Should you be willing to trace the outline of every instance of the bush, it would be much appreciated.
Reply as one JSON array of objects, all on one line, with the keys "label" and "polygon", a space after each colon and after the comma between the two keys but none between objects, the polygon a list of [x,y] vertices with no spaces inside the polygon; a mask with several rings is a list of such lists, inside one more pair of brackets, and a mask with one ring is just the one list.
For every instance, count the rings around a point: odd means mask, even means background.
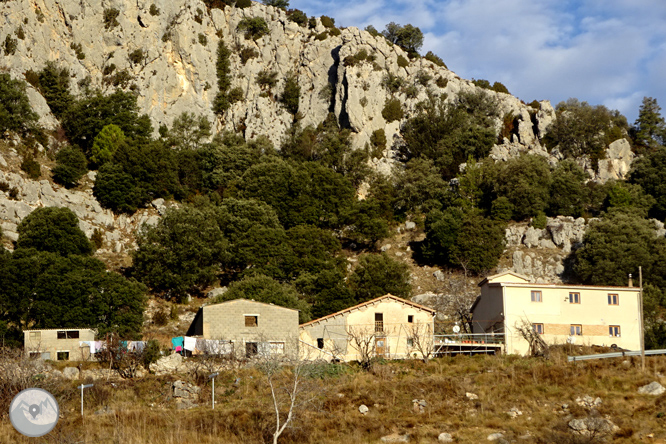
[{"label": "bush", "polygon": [[492,202],[491,213],[492,219],[499,221],[508,222],[512,218],[514,207],[509,200],[505,196],[501,196],[496,199]]},{"label": "bush", "polygon": [[19,26],[16,31],[17,38],[24,40],[25,38],[25,34],[24,30],[22,26]]},{"label": "bush", "polygon": [[149,12],[152,16],[156,16],[160,15],[160,11],[155,4],[151,4],[149,11]]},{"label": "bush", "polygon": [[56,156],[56,165],[53,170],[53,177],[56,182],[67,187],[71,187],[76,186],[80,178],[88,171],[86,158],[83,152],[76,147],[66,146],[59,151]]},{"label": "bush", "polygon": [[384,77],[382,81],[382,85],[392,94],[397,93],[404,84],[404,78],[394,75],[388,72]]},{"label": "bush", "polygon": [[405,68],[409,66],[409,62],[404,56],[400,55],[397,59],[397,63],[399,67]]},{"label": "bush", "polygon": [[234,5],[235,7],[243,9],[251,6],[252,5],[252,1],[250,0],[236,0],[236,1]]},{"label": "bush", "polygon": [[51,111],[57,118],[62,119],[74,103],[74,99],[70,92],[70,74],[68,68],[58,68],[54,62],[49,61],[42,70],[34,74],[37,79],[37,84],[35,86],[40,92],[45,99]]},{"label": "bush", "polygon": [[40,164],[31,156],[25,155],[21,164],[21,169],[28,174],[31,179],[36,180],[41,176],[41,171]]},{"label": "bush", "polygon": [[273,87],[277,84],[277,72],[273,71],[266,70],[262,70],[257,74],[256,83],[260,86],[262,90],[266,88],[270,90]]},{"label": "bush", "polygon": [[397,120],[401,120],[404,116],[404,112],[401,104],[399,100],[395,98],[387,100],[384,107],[382,111],[382,115],[387,122],[392,122]]},{"label": "bush", "polygon": [[544,212],[539,212],[537,215],[532,218],[531,222],[531,226],[538,229],[545,229],[547,225],[547,218]]},{"label": "bush", "polygon": [[423,86],[427,86],[430,80],[432,80],[432,76],[426,72],[420,69],[417,73],[416,77],[416,81]]},{"label": "bush", "polygon": [[369,25],[365,27],[364,30],[372,35],[372,36],[377,37],[381,35],[381,33],[374,27],[375,26]]},{"label": "bush", "polygon": [[129,59],[132,63],[136,64],[140,63],[145,59],[146,55],[143,50],[143,49],[140,48],[133,51],[128,55]]},{"label": "bush", "polygon": [[218,82],[218,92],[213,102],[213,110],[215,114],[222,115],[228,108],[230,104],[227,97],[227,91],[229,88],[231,83],[230,76],[230,63],[229,58],[231,53],[224,43],[225,42],[221,39],[219,40],[217,52],[216,71]]},{"label": "bush", "polygon": [[82,45],[73,42],[70,44],[70,48],[74,50],[77,56],[78,61],[79,60],[84,60],[85,58],[85,54],[83,51]]},{"label": "bush", "polygon": [[229,104],[231,104],[235,103],[244,99],[244,92],[241,87],[233,87],[229,92],[227,98]]},{"label": "bush", "polygon": [[108,30],[120,25],[117,19],[120,13],[119,9],[113,8],[109,8],[104,10],[103,15],[103,21],[105,29]]},{"label": "bush", "polygon": [[19,236],[17,243],[17,249],[29,249],[33,248],[39,251],[55,253],[63,256],[74,255],[90,255],[93,249],[85,234],[79,227],[79,219],[72,211],[66,208],[42,207],[35,210],[22,220],[17,229]]},{"label": "bush", "polygon": [[111,160],[116,150],[125,140],[125,136],[121,128],[113,124],[107,125],[98,133],[93,142],[90,159],[98,165],[100,165]]},{"label": "bush", "polygon": [[239,53],[241,61],[244,65],[246,64],[249,59],[255,58],[259,56],[259,52],[254,48],[250,47],[243,47]]},{"label": "bush", "polygon": [[448,84],[448,79],[446,79],[441,76],[439,76],[436,80],[436,85],[440,88],[446,88],[446,87]]},{"label": "bush", "polygon": [[296,9],[292,10],[289,10],[287,14],[288,18],[292,21],[296,23],[300,26],[303,27],[307,26],[308,21],[308,17],[307,16],[303,11]]},{"label": "bush", "polygon": [[446,65],[440,57],[436,55],[431,51],[428,51],[424,57],[425,59],[430,61],[436,65],[439,66],[443,67],[448,69]]},{"label": "bush", "polygon": [[337,28],[330,28],[328,31],[331,36],[337,36],[341,35],[341,31]]},{"label": "bush", "polygon": [[26,92],[26,86],[25,82],[17,80],[12,80],[9,74],[1,73],[0,76],[0,134],[6,131],[11,131],[24,134],[33,128],[38,119],[38,115],[32,111]]},{"label": "bush", "polygon": [[386,147],[387,141],[384,129],[380,129],[373,131],[370,138],[370,142],[374,148],[371,155],[375,158],[380,158],[382,154]]},{"label": "bush", "polygon": [[198,35],[198,39],[199,43],[203,46],[206,46],[208,42],[207,39],[207,38],[203,33],[199,33]]},{"label": "bush", "polygon": [[104,238],[101,230],[96,228],[94,230],[90,240],[94,248],[94,250],[96,250],[100,249],[103,245]]},{"label": "bush", "polygon": [[405,298],[410,296],[411,290],[411,286],[409,282],[410,274],[407,266],[405,263],[395,260],[383,253],[379,254],[368,254],[360,258],[357,266],[349,277],[348,283],[350,287],[354,292],[357,303],[364,302],[384,295],[390,293],[396,296]]},{"label": "bush", "polygon": [[246,39],[251,39],[256,40],[260,38],[265,35],[269,34],[270,30],[266,22],[263,18],[259,17],[250,18],[245,16],[239,23],[237,29],[244,32]]},{"label": "bush", "polygon": [[289,5],[289,0],[262,0],[262,2],[266,5],[286,10],[286,9]]},{"label": "bush", "polygon": [[346,66],[354,66],[359,63],[360,63],[369,59],[368,52],[364,49],[360,49],[356,54],[352,56],[353,55],[346,56],[342,63]]},{"label": "bush", "polygon": [[321,41],[326,40],[328,36],[328,32],[326,31],[323,32],[318,34],[315,37],[316,40]]},{"label": "bush", "polygon": [[297,113],[299,108],[300,92],[300,87],[297,78],[295,74],[291,73],[286,79],[285,82],[284,89],[280,97],[280,101],[288,112],[293,115]]},{"label": "bush", "polygon": [[3,43],[3,49],[6,57],[7,56],[14,55],[16,51],[18,44],[17,40],[12,38],[10,34],[7,34],[7,35],[4,42]]},{"label": "bush", "polygon": [[330,29],[335,27],[335,21],[333,18],[323,15],[320,17],[320,21],[323,26]]},{"label": "bush", "polygon": [[493,91],[508,94],[510,94],[508,88],[507,90],[506,86],[499,82],[494,82],[494,83],[491,88]]}]

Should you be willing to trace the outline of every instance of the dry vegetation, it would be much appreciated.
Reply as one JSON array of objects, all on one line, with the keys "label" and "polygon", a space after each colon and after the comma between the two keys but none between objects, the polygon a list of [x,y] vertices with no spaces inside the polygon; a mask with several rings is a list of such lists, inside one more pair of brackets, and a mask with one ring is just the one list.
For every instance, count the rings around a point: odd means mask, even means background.
[{"label": "dry vegetation", "polygon": [[[666,385],[666,357],[648,357],[646,373],[640,372],[640,362],[635,358],[567,363],[565,354],[555,349],[549,360],[512,357],[465,357],[433,359],[427,365],[420,361],[375,363],[367,373],[355,367],[339,366],[322,366],[317,377],[304,382],[306,387],[293,427],[288,428],[280,438],[281,443],[374,443],[391,433],[410,434],[411,442],[435,443],[440,432],[449,432],[459,444],[485,442],[488,434],[501,432],[509,442],[542,443],[641,442],[666,443],[666,394],[657,397],[637,394],[637,388],[655,380]],[[167,378],[148,377],[140,380],[100,381],[85,396],[85,419],[80,418],[77,382],[34,381],[34,385],[47,387],[59,400],[62,417],[55,430],[40,441],[47,443],[256,443],[271,442],[275,424],[269,389],[264,374],[252,367],[221,372],[216,383],[216,410],[210,410],[210,386],[207,378],[191,376],[189,381],[202,387],[200,406],[187,411],[175,410],[170,388],[175,376]],[[567,425],[570,420],[589,416],[607,417],[620,428],[613,435],[573,436]],[[18,436],[6,419],[0,428],[0,442],[28,443],[32,440]],[[602,398],[602,404],[592,411],[576,404],[575,399],[585,395]],[[423,414],[413,408],[413,399],[424,399],[427,405]],[[507,413],[514,407],[523,412],[513,420]],[[369,407],[368,415],[361,415],[357,409],[362,403]],[[7,411],[8,393],[4,390],[3,411]],[[281,376],[287,381],[292,373],[286,369]],[[477,401],[466,398],[468,392],[478,395]],[[107,407],[110,411],[103,414],[93,413]]]}]

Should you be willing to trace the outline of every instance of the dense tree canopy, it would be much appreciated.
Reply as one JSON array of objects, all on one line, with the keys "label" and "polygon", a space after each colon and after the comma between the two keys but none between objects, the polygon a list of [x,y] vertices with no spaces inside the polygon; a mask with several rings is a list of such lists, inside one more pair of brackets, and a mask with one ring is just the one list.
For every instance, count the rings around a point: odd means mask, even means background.
[{"label": "dense tree canopy", "polygon": [[69,208],[44,207],[35,210],[21,221],[17,228],[19,235],[17,243],[17,249],[35,249],[39,251],[50,252],[65,256],[70,255],[90,255],[93,249],[91,244],[79,226],[79,219]]},{"label": "dense tree canopy", "polygon": [[653,197],[656,201],[650,212],[651,216],[663,220],[666,218],[666,148],[662,147],[658,147],[652,152],[635,160],[632,165],[632,169],[630,173],[630,182],[640,185],[644,191]]},{"label": "dense tree canopy", "polygon": [[661,115],[661,108],[658,104],[656,98],[644,97],[640,108],[638,117],[634,125],[634,139],[636,144],[644,150],[652,150],[657,148],[666,144],[666,122]]},{"label": "dense tree canopy", "polygon": [[31,107],[26,92],[26,86],[25,82],[18,80],[12,80],[9,74],[4,73],[0,73],[0,133],[7,131],[11,131],[24,134],[36,124],[38,117]]},{"label": "dense tree canopy", "polygon": [[379,297],[389,293],[399,297],[409,297],[411,292],[411,286],[409,282],[410,276],[407,265],[405,263],[397,261],[384,253],[379,254],[369,254],[365,255],[360,258],[357,266],[349,277],[349,286],[354,293],[356,302],[359,303]]}]

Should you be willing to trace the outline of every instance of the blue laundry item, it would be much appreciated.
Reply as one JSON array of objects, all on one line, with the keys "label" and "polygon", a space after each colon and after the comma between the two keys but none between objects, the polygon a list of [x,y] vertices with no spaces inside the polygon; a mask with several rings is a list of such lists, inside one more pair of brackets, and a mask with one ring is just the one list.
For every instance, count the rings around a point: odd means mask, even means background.
[{"label": "blue laundry item", "polygon": [[184,338],[181,336],[177,337],[173,337],[171,340],[173,350],[180,346],[182,351],[182,349],[184,345]]}]

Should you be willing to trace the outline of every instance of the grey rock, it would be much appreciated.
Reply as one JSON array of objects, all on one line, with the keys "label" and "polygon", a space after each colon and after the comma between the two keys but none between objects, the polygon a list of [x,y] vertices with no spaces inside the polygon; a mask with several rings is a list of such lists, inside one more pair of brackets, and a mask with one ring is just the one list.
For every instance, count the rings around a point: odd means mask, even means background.
[{"label": "grey rock", "polygon": [[228,288],[225,286],[223,287],[215,288],[209,291],[206,295],[207,298],[214,298],[227,292]]},{"label": "grey rock", "polygon": [[396,434],[392,434],[380,438],[380,441],[384,443],[408,443],[410,440],[410,435],[408,434],[402,434],[404,435]]},{"label": "grey rock", "polygon": [[437,271],[433,272],[433,276],[439,281],[445,281],[446,279],[446,274],[441,270],[435,270]]},{"label": "grey rock", "polygon": [[75,380],[79,378],[79,369],[75,367],[67,367],[63,369],[63,375],[66,379]]},{"label": "grey rock", "polygon": [[363,405],[360,405],[358,409],[359,411],[362,415],[366,415],[369,411],[369,409],[366,405],[362,404]]},{"label": "grey rock", "polygon": [[539,240],[544,236],[545,230],[532,227],[528,227],[525,233],[524,239],[523,240],[523,244],[529,248],[533,248],[539,246]]},{"label": "grey rock", "polygon": [[453,438],[451,434],[446,432],[443,432],[438,435],[438,441],[441,442],[448,443],[453,442]]},{"label": "grey rock", "polygon": [[478,399],[478,395],[475,394],[467,391],[465,395],[468,400],[476,400]]},{"label": "grey rock", "polygon": [[502,433],[496,432],[498,433],[494,433],[487,436],[487,440],[490,441],[499,441],[503,440],[504,436]]},{"label": "grey rock", "polygon": [[182,368],[183,363],[183,359],[181,355],[177,353],[172,354],[161,358],[149,366],[150,371],[157,375],[161,375],[174,373],[180,371]]},{"label": "grey rock", "polygon": [[518,416],[520,416],[524,413],[515,407],[512,407],[507,413],[507,415],[513,419],[514,419]]},{"label": "grey rock", "polygon": [[409,221],[405,222],[405,229],[408,230],[414,230],[416,227],[416,223],[412,221]]},{"label": "grey rock", "polygon": [[651,383],[641,387],[637,390],[639,394],[645,394],[654,396],[658,396],[666,392],[666,389],[662,385],[655,381],[651,382]]},{"label": "grey rock", "polygon": [[0,166],[5,167],[7,167],[7,163],[3,157],[4,156],[0,155]]},{"label": "grey rock", "polygon": [[610,419],[601,417],[586,417],[588,418],[576,419],[572,419],[568,424],[569,428],[576,433],[583,436],[598,436],[609,435],[619,430],[619,427],[613,423]]}]

